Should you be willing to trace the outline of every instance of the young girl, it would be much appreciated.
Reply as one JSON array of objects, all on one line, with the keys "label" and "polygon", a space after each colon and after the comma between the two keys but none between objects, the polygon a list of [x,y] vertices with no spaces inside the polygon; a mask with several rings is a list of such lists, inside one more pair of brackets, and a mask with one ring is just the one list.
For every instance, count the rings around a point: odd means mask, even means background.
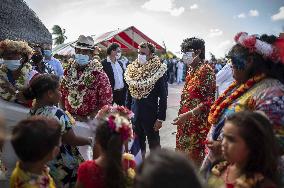
[{"label": "young girl", "polygon": [[225,161],[218,164],[213,167],[212,172],[215,176],[217,176],[226,184],[227,188],[272,188],[277,187],[277,164],[279,160],[279,156],[275,138],[270,121],[263,115],[257,112],[248,112],[244,111],[244,112],[235,113],[227,118],[224,128],[224,138],[222,142],[222,151]]},{"label": "young girl", "polygon": [[83,162],[83,159],[78,150],[75,146],[91,145],[92,140],[76,136],[72,130],[70,118],[66,114],[64,111],[56,106],[59,102],[60,98],[59,85],[59,80],[57,76],[53,75],[44,74],[40,75],[33,79],[29,87],[24,90],[24,96],[28,99],[36,99],[36,102],[30,113],[31,116],[36,115],[41,115],[54,118],[61,124],[62,145],[60,149],[60,153],[55,160],[52,161],[48,164],[51,170],[50,173],[54,179],[56,183],[57,187],[72,187],[75,185],[77,177],[77,170],[81,162]]},{"label": "young girl", "polygon": [[[114,113],[100,120],[96,124],[96,134],[95,138],[96,142],[95,148],[99,150],[99,157],[93,161],[87,161],[81,164],[78,171],[78,177],[77,181],[76,188],[122,188],[129,186],[133,177],[133,168],[135,167],[134,160],[126,160],[128,164],[123,161],[122,152],[123,144],[128,141],[132,134],[132,130],[129,121],[125,117],[121,116],[117,113]],[[130,167],[127,165],[132,164]]]},{"label": "young girl", "polygon": [[19,160],[12,174],[10,184],[11,188],[27,187],[34,188],[56,188],[53,180],[49,174],[49,170],[46,164],[58,155],[61,142],[61,131],[59,123],[55,119],[48,118],[41,116],[35,116],[27,120],[23,120],[17,124],[13,130],[12,134],[12,138],[11,142],[16,153],[19,158]]}]

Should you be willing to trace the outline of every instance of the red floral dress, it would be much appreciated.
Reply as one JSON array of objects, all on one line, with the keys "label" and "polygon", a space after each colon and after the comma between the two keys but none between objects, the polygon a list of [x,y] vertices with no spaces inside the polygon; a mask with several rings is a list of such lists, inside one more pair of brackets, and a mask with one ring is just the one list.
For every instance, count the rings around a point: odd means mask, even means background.
[{"label": "red floral dress", "polygon": [[194,162],[200,163],[204,156],[204,142],[208,133],[210,126],[207,120],[208,115],[211,104],[214,102],[216,86],[215,75],[214,71],[210,65],[203,63],[196,68],[195,71],[191,70],[188,71],[185,84],[182,93],[181,97],[179,113],[177,114],[182,114],[191,110],[198,106],[200,103],[204,104],[202,111],[204,112],[199,115],[190,117],[184,124],[178,125],[177,129],[176,142],[176,149],[188,153]]},{"label": "red floral dress", "polygon": [[[104,105],[111,105],[112,103],[112,91],[110,83],[108,78],[105,72],[96,70],[92,70],[92,74],[94,78],[93,82],[88,87],[86,91],[86,93],[83,98],[83,101],[79,108],[76,109],[71,106],[68,100],[69,91],[67,87],[66,86],[62,84],[61,89],[62,96],[62,100],[66,110],[70,112],[72,115],[87,116],[91,114],[92,112],[100,110]],[[67,67],[64,72],[64,77],[68,77],[70,73],[69,72]],[[83,73],[84,72],[77,69],[77,77],[79,78]],[[85,87],[83,84],[78,86],[78,90],[82,89]]]}]

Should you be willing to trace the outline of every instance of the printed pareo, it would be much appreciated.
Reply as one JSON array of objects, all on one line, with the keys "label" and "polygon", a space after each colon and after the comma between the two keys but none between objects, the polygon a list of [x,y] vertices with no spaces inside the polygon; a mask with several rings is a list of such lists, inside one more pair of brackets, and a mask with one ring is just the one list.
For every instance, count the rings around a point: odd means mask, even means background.
[{"label": "printed pareo", "polygon": [[191,70],[188,71],[185,84],[182,93],[179,112],[178,114],[182,114],[187,112],[195,108],[200,104],[204,104],[203,113],[197,116],[193,116],[188,119],[184,124],[178,125],[177,129],[176,142],[176,149],[190,154],[191,158],[198,161],[204,157],[204,141],[210,128],[210,126],[207,121],[209,109],[213,101],[214,101],[216,85],[215,80],[215,75],[213,70],[210,65],[206,64],[201,64],[195,71]]}]

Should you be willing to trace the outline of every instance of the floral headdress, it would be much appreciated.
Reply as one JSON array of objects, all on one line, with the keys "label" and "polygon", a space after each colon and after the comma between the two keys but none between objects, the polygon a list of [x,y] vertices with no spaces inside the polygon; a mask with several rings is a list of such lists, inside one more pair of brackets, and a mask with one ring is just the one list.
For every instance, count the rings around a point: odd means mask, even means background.
[{"label": "floral headdress", "polygon": [[117,113],[126,118],[130,120],[134,115],[134,113],[127,108],[123,106],[116,106],[106,105],[102,107],[99,111],[96,116],[96,118],[102,118],[108,115],[109,114]]},{"label": "floral headdress", "polygon": [[107,105],[103,106],[96,116],[96,119],[106,119],[108,122],[109,128],[113,131],[118,133],[121,134],[122,140],[125,141],[129,140],[132,136],[132,128],[130,120],[134,115],[132,111],[131,111],[127,108],[123,106],[116,106]]},{"label": "floral headdress", "polygon": [[0,56],[4,54],[2,53],[13,53],[28,54],[32,54],[32,48],[26,42],[22,41],[16,41],[7,39],[5,40],[0,42]]},{"label": "floral headdress", "polygon": [[109,127],[112,131],[120,134],[123,141],[128,141],[131,137],[132,139],[132,131],[131,124],[128,119],[118,114],[112,114],[106,118]]},{"label": "floral headdress", "polygon": [[265,42],[258,39],[256,35],[248,35],[248,33],[244,32],[240,32],[234,37],[235,42],[248,49],[250,53],[254,53],[255,52],[261,55],[265,58],[270,60],[274,62],[276,62],[280,60],[280,57],[278,49],[274,46],[270,44]]}]

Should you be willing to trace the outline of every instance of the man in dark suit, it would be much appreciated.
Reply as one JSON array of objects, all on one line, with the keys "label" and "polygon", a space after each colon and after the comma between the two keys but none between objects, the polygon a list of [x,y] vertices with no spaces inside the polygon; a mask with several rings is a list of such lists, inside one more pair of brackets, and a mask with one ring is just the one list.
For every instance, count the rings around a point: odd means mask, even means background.
[{"label": "man in dark suit", "polygon": [[127,102],[126,106],[131,109],[134,113],[133,124],[135,133],[139,140],[140,145],[142,152],[142,156],[145,157],[146,149],[146,138],[147,136],[150,151],[156,148],[160,148],[160,141],[159,130],[162,126],[162,124],[166,117],[167,102],[166,81],[165,82],[166,77],[167,65],[161,62],[159,58],[154,55],[155,51],[155,47],[150,43],[142,43],[139,47],[139,52],[137,60],[128,65],[125,75],[125,79],[128,86],[129,93],[127,96]]},{"label": "man in dark suit", "polygon": [[125,87],[126,85],[124,79],[124,71],[122,63],[118,60],[120,56],[121,52],[120,45],[117,43],[112,43],[107,49],[107,58],[102,61],[103,70],[104,70],[108,77],[112,88],[113,94],[113,103],[115,103],[118,105],[124,106],[125,105],[126,95],[127,88]]}]

